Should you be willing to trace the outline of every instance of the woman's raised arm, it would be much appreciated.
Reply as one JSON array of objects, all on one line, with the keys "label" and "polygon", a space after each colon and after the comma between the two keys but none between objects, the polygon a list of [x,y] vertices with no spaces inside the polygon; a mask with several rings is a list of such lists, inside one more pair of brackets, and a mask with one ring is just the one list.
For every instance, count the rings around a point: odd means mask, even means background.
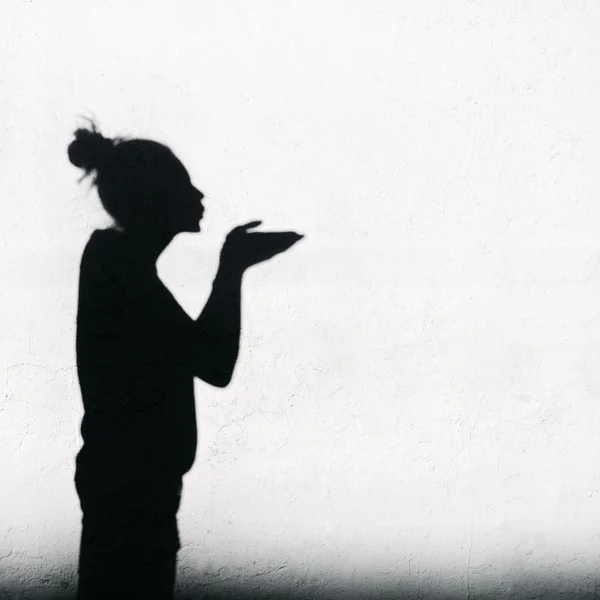
[{"label": "woman's raised arm", "polygon": [[194,324],[196,349],[189,349],[194,355],[192,362],[194,375],[212,385],[219,387],[226,387],[231,380],[239,352],[241,328],[241,288],[244,271],[251,266],[269,259],[288,249],[304,236],[291,232],[249,232],[248,230],[259,225],[261,221],[256,221],[235,228],[228,234],[221,253],[219,266],[213,285],[211,294],[202,312]]}]

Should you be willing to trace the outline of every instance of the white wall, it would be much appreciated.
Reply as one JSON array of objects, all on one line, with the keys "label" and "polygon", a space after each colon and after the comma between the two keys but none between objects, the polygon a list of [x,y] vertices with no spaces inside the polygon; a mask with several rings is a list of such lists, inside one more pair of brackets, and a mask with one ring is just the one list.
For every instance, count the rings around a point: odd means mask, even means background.
[{"label": "white wall", "polygon": [[4,360],[0,412],[0,572],[5,590],[72,590],[79,532],[79,510],[72,479],[79,444],[80,396],[73,366],[78,258],[92,229],[108,223],[95,197],[65,157],[78,114],[95,115],[105,133],[149,137],[170,144],[206,195],[205,234],[179,238],[159,263],[162,277],[189,312],[197,312],[207,296],[221,239],[232,226],[261,217],[266,228],[294,229],[307,235],[291,252],[249,272],[244,285],[244,342],[234,383],[225,391],[197,384],[200,453],[183,491],[180,585],[192,590],[218,579],[250,586],[324,585],[330,594],[403,588],[417,593],[545,593],[591,588],[599,557],[600,289],[599,4],[594,0],[457,0],[151,1],[3,0],[0,132],[1,355]]}]

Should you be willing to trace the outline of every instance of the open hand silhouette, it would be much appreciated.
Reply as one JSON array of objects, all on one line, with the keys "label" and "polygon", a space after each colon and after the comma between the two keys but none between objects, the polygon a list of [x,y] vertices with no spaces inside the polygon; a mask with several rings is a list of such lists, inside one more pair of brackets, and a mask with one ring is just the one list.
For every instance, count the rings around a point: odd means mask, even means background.
[{"label": "open hand silhouette", "polygon": [[221,259],[230,266],[238,268],[242,271],[252,266],[270,259],[287,250],[305,236],[292,231],[274,232],[250,232],[249,230],[260,225],[262,221],[254,221],[234,228],[227,236],[221,254]]}]

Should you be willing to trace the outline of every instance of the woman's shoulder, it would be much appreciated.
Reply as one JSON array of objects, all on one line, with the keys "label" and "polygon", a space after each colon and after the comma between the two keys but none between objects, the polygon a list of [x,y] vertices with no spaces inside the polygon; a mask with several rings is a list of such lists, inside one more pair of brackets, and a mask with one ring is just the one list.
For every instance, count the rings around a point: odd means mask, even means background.
[{"label": "woman's shoulder", "polygon": [[122,236],[120,232],[111,228],[96,230],[92,233],[85,247],[85,253],[111,253],[119,250],[122,243],[121,238]]},{"label": "woman's shoulder", "polygon": [[82,258],[82,268],[100,267],[103,271],[108,268],[112,270],[121,263],[122,244],[120,232],[113,229],[105,229],[101,230],[95,230],[91,235],[85,247]]},{"label": "woman's shoulder", "polygon": [[89,239],[88,244],[101,245],[114,245],[120,243],[123,234],[115,228],[109,227],[110,228],[100,229],[94,230]]}]

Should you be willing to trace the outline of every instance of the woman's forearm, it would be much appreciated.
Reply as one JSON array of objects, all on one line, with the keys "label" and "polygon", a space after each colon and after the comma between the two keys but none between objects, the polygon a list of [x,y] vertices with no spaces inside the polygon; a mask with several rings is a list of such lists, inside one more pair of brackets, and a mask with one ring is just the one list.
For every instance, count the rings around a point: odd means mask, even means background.
[{"label": "woman's forearm", "polygon": [[209,363],[214,365],[213,383],[217,385],[227,385],[231,378],[238,357],[241,328],[241,289],[243,274],[243,269],[222,260],[214,280],[211,294],[201,314],[197,319],[196,324],[205,341],[208,341],[210,347],[205,349],[210,355]]},{"label": "woman's forearm", "polygon": [[198,326],[212,337],[229,337],[232,333],[239,332],[241,327],[241,289],[243,270],[235,268],[225,263],[221,262],[213,282],[212,291],[204,308],[197,320]]}]

